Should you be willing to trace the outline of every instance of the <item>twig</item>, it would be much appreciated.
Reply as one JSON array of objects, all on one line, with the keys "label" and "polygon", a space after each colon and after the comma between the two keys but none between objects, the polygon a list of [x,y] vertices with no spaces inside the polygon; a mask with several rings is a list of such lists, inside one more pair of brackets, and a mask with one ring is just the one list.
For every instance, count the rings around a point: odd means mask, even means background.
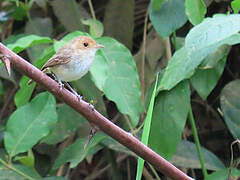
[{"label": "twig", "polygon": [[96,20],[96,18],[95,14],[91,0],[88,0],[88,2],[91,14],[93,19]]},{"label": "twig", "polygon": [[87,119],[91,123],[98,127],[104,132],[113,138],[120,143],[128,148],[160,170],[168,176],[173,179],[178,180],[193,180],[180,170],[170,163],[163,158],[151,149],[143,144],[139,140],[116,125],[95,110],[93,112],[92,108],[89,108],[89,103],[82,100],[79,102],[78,98],[65,88],[60,89],[58,83],[56,82],[38,69],[10,50],[0,42],[0,51],[4,56],[8,56],[13,66],[24,74],[31,78],[35,81],[40,84],[47,89],[47,90],[70,106]]},{"label": "twig", "polygon": [[146,46],[146,41],[147,27],[148,15],[149,11],[148,9],[150,8],[147,8],[147,10],[145,16],[144,25],[143,40],[143,48],[142,52],[141,67],[141,77],[142,93],[142,97],[141,95],[142,100],[144,100],[145,92],[145,62]]},{"label": "twig", "polygon": [[240,143],[239,139],[236,140],[231,143],[231,160],[229,169],[228,173],[227,180],[230,180],[231,176],[232,169],[234,165],[233,164],[233,145],[237,143]]},{"label": "twig", "polygon": [[172,55],[171,50],[171,46],[169,37],[167,37],[165,41],[166,52],[167,60],[169,61],[171,59]]}]

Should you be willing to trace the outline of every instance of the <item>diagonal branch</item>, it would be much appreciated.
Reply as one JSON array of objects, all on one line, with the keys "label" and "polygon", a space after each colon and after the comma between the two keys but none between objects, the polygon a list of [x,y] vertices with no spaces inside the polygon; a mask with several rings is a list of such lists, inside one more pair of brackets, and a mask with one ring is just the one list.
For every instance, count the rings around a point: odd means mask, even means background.
[{"label": "diagonal branch", "polygon": [[97,111],[89,108],[89,104],[82,100],[78,102],[78,98],[70,92],[64,88],[61,90],[56,82],[43,73],[38,69],[10,50],[1,43],[0,44],[0,54],[9,59],[11,63],[15,68],[31,78],[35,81],[43,86],[54,95],[62,100],[82,115],[91,123],[98,127],[104,132],[113,138],[120,143],[128,148],[160,170],[165,174],[171,178],[175,180],[192,180],[192,179],[163,158],[155,152],[146,146],[142,143],[136,138],[130,134],[126,132],[114,124],[109,120],[102,115]]}]

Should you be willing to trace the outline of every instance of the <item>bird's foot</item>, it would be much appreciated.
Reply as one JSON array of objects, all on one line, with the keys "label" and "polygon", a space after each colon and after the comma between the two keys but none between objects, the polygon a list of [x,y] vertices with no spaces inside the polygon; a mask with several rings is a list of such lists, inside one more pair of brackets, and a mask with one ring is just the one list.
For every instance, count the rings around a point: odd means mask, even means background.
[{"label": "bird's foot", "polygon": [[93,104],[89,103],[88,104],[89,108],[93,111],[95,110],[95,108]]},{"label": "bird's foot", "polygon": [[64,84],[60,81],[58,81],[59,89],[62,90],[64,86]]}]

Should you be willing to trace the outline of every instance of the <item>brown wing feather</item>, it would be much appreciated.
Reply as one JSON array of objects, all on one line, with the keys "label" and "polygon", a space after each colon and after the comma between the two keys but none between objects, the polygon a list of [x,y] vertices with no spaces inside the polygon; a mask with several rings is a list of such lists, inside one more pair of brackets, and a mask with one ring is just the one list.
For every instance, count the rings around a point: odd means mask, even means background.
[{"label": "brown wing feather", "polygon": [[61,48],[52,58],[50,58],[42,68],[42,70],[43,70],[49,67],[53,67],[54,66],[69,63],[67,62],[71,61],[71,53],[69,49],[65,48]]}]

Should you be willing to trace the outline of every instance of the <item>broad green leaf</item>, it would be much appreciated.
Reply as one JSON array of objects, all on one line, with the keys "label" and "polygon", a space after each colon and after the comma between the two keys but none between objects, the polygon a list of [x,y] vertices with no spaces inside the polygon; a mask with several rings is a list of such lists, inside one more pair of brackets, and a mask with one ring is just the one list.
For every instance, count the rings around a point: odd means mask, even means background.
[{"label": "broad green leaf", "polygon": [[186,14],[187,15],[190,22],[194,25],[196,25],[202,22],[207,11],[206,7],[203,0],[185,0],[185,4]]},{"label": "broad green leaf", "polygon": [[154,12],[160,10],[160,9],[162,5],[166,0],[152,0],[152,4]]},{"label": "broad green leaf", "polygon": [[[225,44],[228,45],[232,45],[236,44],[240,42],[240,33],[233,34],[234,29],[232,33],[228,32],[229,36],[222,40],[221,34],[225,31],[231,31],[227,28],[223,29],[220,33],[216,28],[217,26],[211,27],[212,23],[216,25],[212,20],[218,18],[216,19],[223,17],[223,22],[228,24],[227,20],[231,21],[232,20],[236,19],[236,17],[227,19],[225,15],[220,15],[222,16],[217,16],[213,18],[208,18],[202,23],[194,27],[187,36],[188,40],[185,41],[185,46],[175,52],[168,65],[166,69],[158,89],[166,89],[168,90],[175,86],[176,84],[184,79],[188,78],[192,76],[193,72],[197,67],[207,56],[216,51],[218,47]],[[190,33],[196,31],[192,30],[196,28],[198,29],[202,32]],[[193,37],[198,34],[202,38],[201,41],[197,35],[194,41]],[[203,26],[207,29],[204,30],[198,28]],[[205,24],[209,24],[209,27],[205,27]],[[212,32],[213,28],[216,32]],[[234,15],[228,15],[231,17]],[[218,33],[218,36],[214,35]],[[203,38],[203,33],[205,35]],[[207,42],[204,44],[205,40]],[[188,41],[188,45],[186,44]],[[240,25],[239,28],[240,31]],[[221,39],[221,41],[218,40]],[[239,17],[240,19],[240,14]]]},{"label": "broad green leaf", "polygon": [[132,43],[134,28],[134,0],[109,0],[105,8],[104,20],[103,25],[104,23],[105,34],[104,32],[105,35],[110,36],[116,39],[120,42],[122,43],[130,49],[132,48]]},{"label": "broad green leaf", "polygon": [[240,0],[235,0],[231,2],[231,5],[234,12],[235,13],[237,14],[239,12],[240,8]]},{"label": "broad green leaf", "polygon": [[26,152],[36,144],[40,139],[48,134],[50,130],[50,125],[56,123],[57,119],[55,98],[48,92],[44,92],[35,97],[31,102],[17,109],[10,117],[7,123],[6,130],[4,138],[5,147],[10,157],[12,157],[17,154],[22,152]]},{"label": "broad green leaf", "polygon": [[[1,177],[0,175],[0,180],[26,180],[26,177],[31,177],[29,178],[35,179],[40,178],[40,175],[34,170],[19,164],[13,164],[13,169],[15,169],[19,172],[21,172],[21,174],[11,169],[7,168],[7,167],[0,164],[0,171]],[[25,176],[21,175],[24,174]]]},{"label": "broad green leaf", "polygon": [[186,14],[185,16],[184,0],[168,0],[163,3],[162,3],[161,7],[158,11],[154,11],[153,2],[152,0],[151,2],[149,15],[154,27],[161,37],[165,38],[169,36],[175,31],[186,23],[187,19]]},{"label": "broad green leaf", "polygon": [[82,23],[89,26],[89,32],[91,36],[95,38],[100,37],[102,36],[104,29],[103,25],[100,21],[92,19],[87,19],[89,20],[82,20]]},{"label": "broad green leaf", "polygon": [[32,168],[30,169],[34,169],[34,156],[32,151],[30,150],[29,150],[27,155],[21,156],[16,156],[14,159],[14,161],[19,161],[24,165],[27,167]]},{"label": "broad green leaf", "polygon": [[62,165],[68,162],[70,162],[70,168],[73,168],[77,166],[87,155],[87,154],[91,153],[91,150],[94,153],[101,149],[101,146],[98,146],[96,145],[108,137],[107,136],[101,133],[96,133],[91,140],[88,145],[86,149],[84,151],[84,146],[86,142],[87,138],[80,138],[77,140],[71,145],[64,149],[56,160],[54,165],[53,168],[53,169],[57,169],[58,168]]},{"label": "broad green leaf", "polygon": [[188,82],[185,81],[180,83],[174,88],[169,91],[160,91],[156,99],[156,103],[154,107],[149,140],[149,144],[151,148],[168,160],[169,160],[176,151],[178,144],[181,139],[181,135],[185,125],[189,109],[190,103],[190,90]]},{"label": "broad green leaf", "polygon": [[55,1],[51,1],[51,3],[53,10],[54,13],[58,19],[64,26],[68,32],[79,30],[85,31],[86,29],[86,27],[82,24],[81,19],[86,19],[90,18],[90,16],[86,10],[79,4],[77,4],[76,0],[67,0],[69,1],[61,0],[53,0]]},{"label": "broad green leaf", "polygon": [[32,35],[20,34],[18,35],[13,35],[11,36],[7,39],[2,42],[6,45],[7,45],[7,47],[16,53],[18,53],[24,50],[25,49],[35,45],[42,44],[52,43],[52,41],[51,39],[47,37],[43,37],[35,35]]},{"label": "broad green leaf", "polygon": [[240,133],[239,129],[240,125],[240,94],[239,96],[240,88],[240,80],[234,80],[226,85],[223,89],[221,93],[220,101],[221,105],[221,108],[223,112],[224,119],[230,131],[235,139],[240,139]]},{"label": "broad green leaf", "polygon": [[[225,169],[224,169],[214,172],[207,176],[206,180],[227,180],[228,176],[228,173],[229,169],[227,168]],[[240,175],[240,171],[238,169],[234,168],[233,167],[231,175],[229,180],[232,179],[232,180],[235,179],[239,179]]]},{"label": "broad green leaf", "polygon": [[59,106],[57,109],[58,121],[53,127],[51,130],[50,134],[41,141],[42,142],[49,144],[56,144],[62,141],[67,137],[73,133],[75,131],[85,122],[84,117],[83,117],[78,113],[70,107],[67,105],[66,104]]},{"label": "broad green leaf", "polygon": [[134,61],[130,52],[127,48],[117,41],[111,38],[107,37],[103,37],[96,39],[98,43],[102,44],[106,47],[97,52],[94,63],[90,70],[91,75],[93,80],[98,88],[105,93],[106,97],[111,100],[115,102],[120,112],[124,114],[128,114],[130,117],[134,126],[138,123],[138,119],[140,114],[142,110],[141,101],[141,91],[140,84],[136,67]]},{"label": "broad green leaf", "polygon": [[[145,118],[143,131],[141,141],[143,144],[148,145],[149,134],[150,132],[152,118],[154,103],[155,98],[156,94],[156,90],[158,81],[158,76],[157,74],[155,84],[151,99],[146,118]],[[137,171],[137,175],[136,179],[139,180],[141,180],[142,176],[143,169],[144,163],[144,159],[143,159],[140,157],[138,157]]]},{"label": "broad green leaf", "polygon": [[[15,93],[14,99],[15,103],[18,108],[26,104],[30,99],[32,95],[34,89],[36,85],[35,83],[30,84],[32,85],[27,85],[27,83],[30,79],[29,77],[25,76],[23,76],[20,81],[19,85],[20,87],[16,94]],[[41,56],[34,62],[34,66],[41,68],[45,63],[55,52],[52,46],[51,47],[45,50]]]},{"label": "broad green leaf", "polygon": [[[176,152],[172,159],[171,158],[171,162],[177,166],[186,168],[201,169],[201,165],[199,160],[197,150],[195,144],[191,142],[185,140],[181,140],[183,141],[180,141]],[[226,167],[224,165],[217,157],[217,156],[203,147],[201,147],[205,164],[205,167],[209,170],[219,170]]]},{"label": "broad green leaf", "polygon": [[206,18],[203,22],[192,28],[186,37],[185,42],[185,46],[189,53],[205,50],[206,52],[208,48],[211,53],[213,48],[215,50],[221,45],[225,44],[230,40],[226,39],[230,37],[233,35],[238,33],[240,29],[240,15],[238,14],[231,14],[229,15],[219,14],[217,15],[216,15],[211,18]]},{"label": "broad green leaf", "polygon": [[[229,49],[225,47],[225,49],[222,49],[221,54],[217,59],[215,55],[213,55],[208,58],[204,59],[209,61],[207,62],[214,62],[208,64],[204,67],[202,68],[198,68],[195,72],[193,76],[191,78],[191,82],[193,86],[198,93],[201,97],[202,99],[206,99],[216,85],[218,81],[222,74],[225,67],[227,56],[228,50]],[[216,59],[218,61],[216,65],[214,65],[211,69],[211,64],[215,63]],[[209,67],[205,69],[206,66]],[[220,61],[219,59],[220,57]]]}]

